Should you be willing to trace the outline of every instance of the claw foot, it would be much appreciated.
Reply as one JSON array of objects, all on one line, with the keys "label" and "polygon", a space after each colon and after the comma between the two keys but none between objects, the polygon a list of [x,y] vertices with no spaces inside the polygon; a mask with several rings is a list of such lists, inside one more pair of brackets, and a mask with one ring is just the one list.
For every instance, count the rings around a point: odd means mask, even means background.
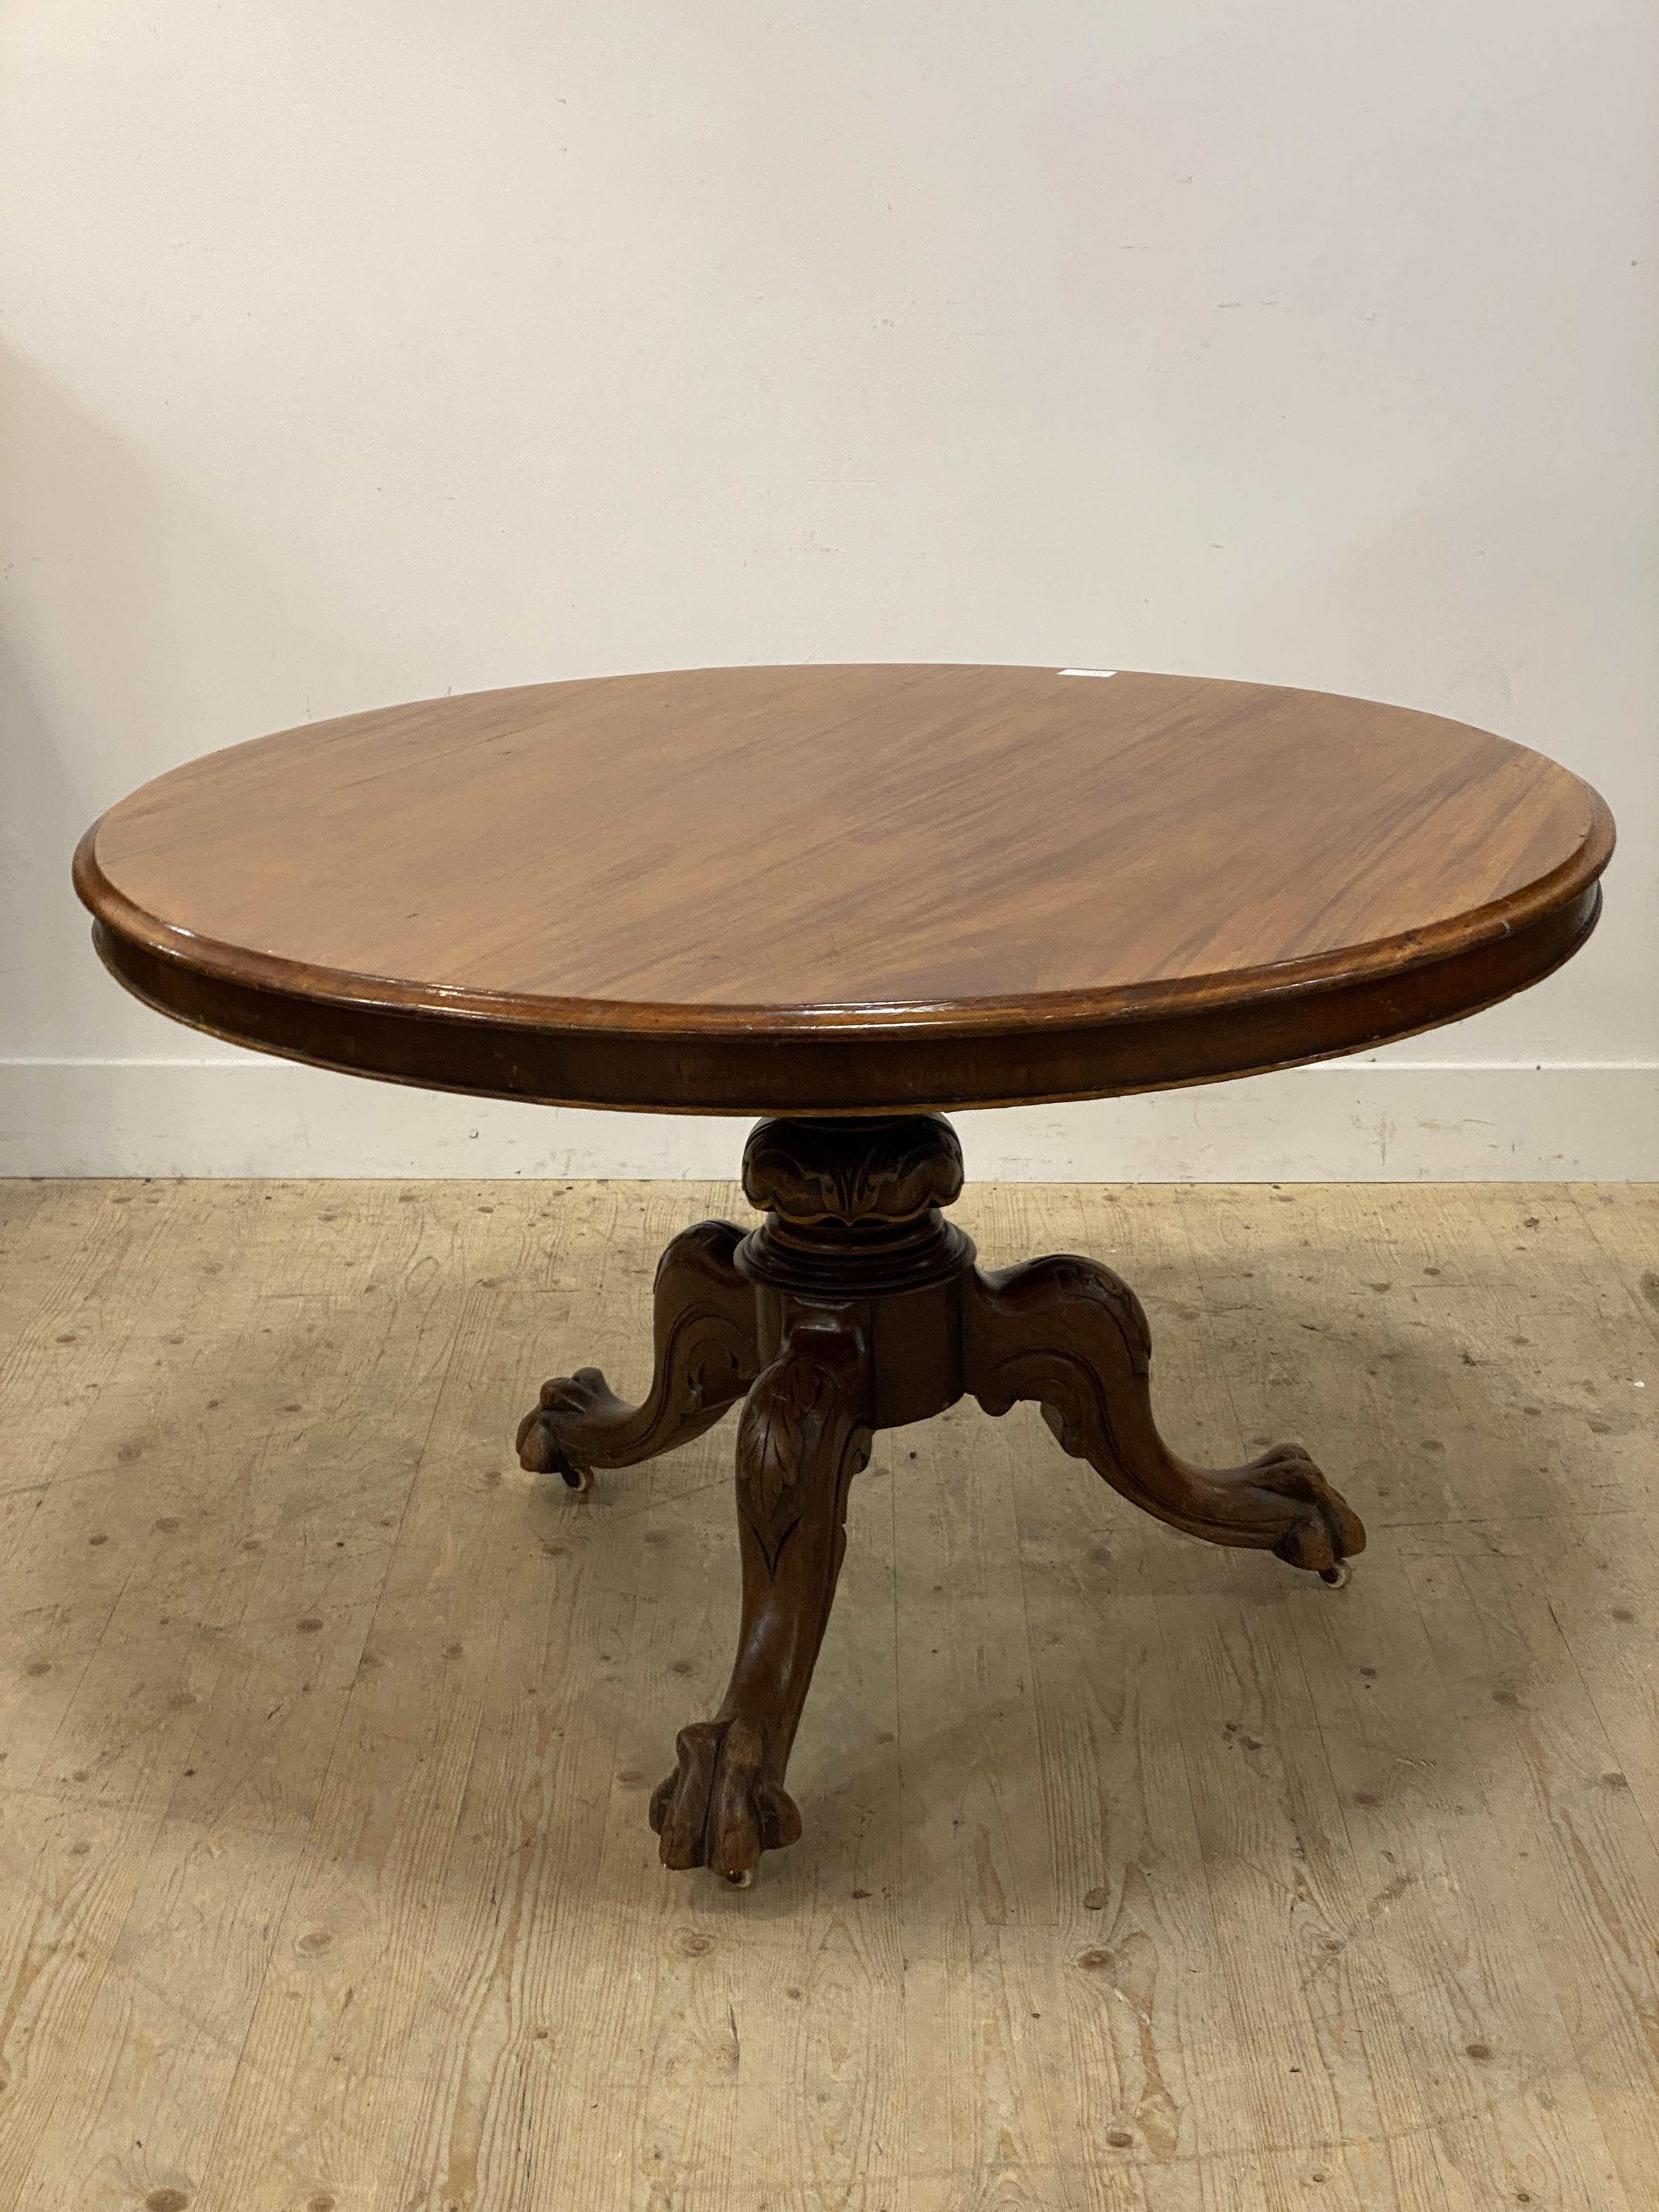
[{"label": "claw foot", "polygon": [[799,1839],[800,1815],[791,1796],[769,1776],[764,1737],[757,1726],[740,1717],[695,1723],[680,1731],[677,1742],[678,1767],[653,1791],[649,1808],[650,1824],[659,1837],[662,1863],[678,1870],[704,1864],[734,1887],[748,1887],[763,1850],[782,1848]]},{"label": "claw foot", "polygon": [[1302,1508],[1272,1547],[1277,1556],[1292,1566],[1317,1572],[1326,1580],[1343,1587],[1352,1571],[1343,1571],[1349,1554],[1363,1550],[1366,1538],[1359,1518],[1331,1486],[1319,1468],[1301,1446],[1278,1444],[1244,1470],[1251,1487],[1267,1498],[1283,1499]]},{"label": "claw foot", "polygon": [[520,1465],[527,1473],[558,1474],[569,1489],[584,1492],[592,1486],[592,1468],[570,1456],[562,1440],[571,1423],[584,1421],[617,1405],[600,1370],[592,1367],[580,1369],[574,1376],[549,1379],[541,1388],[538,1405],[520,1424],[515,1438]]}]

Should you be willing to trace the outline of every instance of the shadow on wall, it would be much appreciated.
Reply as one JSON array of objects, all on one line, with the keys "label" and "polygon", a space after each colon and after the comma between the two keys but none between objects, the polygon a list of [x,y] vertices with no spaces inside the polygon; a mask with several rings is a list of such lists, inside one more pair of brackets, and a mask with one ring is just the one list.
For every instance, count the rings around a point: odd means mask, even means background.
[{"label": "shadow on wall", "polygon": [[74,844],[92,817],[129,790],[181,760],[270,729],[398,696],[396,657],[346,631],[300,580],[281,572],[161,465],[37,365],[0,347],[0,1055],[52,1058],[179,1052],[179,1033],[118,991],[93,958],[68,874]]}]

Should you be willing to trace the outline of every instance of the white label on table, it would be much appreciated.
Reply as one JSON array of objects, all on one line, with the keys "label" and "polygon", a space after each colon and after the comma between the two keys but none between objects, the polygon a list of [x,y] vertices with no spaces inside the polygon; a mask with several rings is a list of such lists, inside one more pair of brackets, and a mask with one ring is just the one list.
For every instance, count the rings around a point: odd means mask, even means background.
[{"label": "white label on table", "polygon": [[1117,672],[1109,670],[1071,667],[1060,670],[1058,674],[1066,677],[1085,677],[1107,678],[1114,676]]}]

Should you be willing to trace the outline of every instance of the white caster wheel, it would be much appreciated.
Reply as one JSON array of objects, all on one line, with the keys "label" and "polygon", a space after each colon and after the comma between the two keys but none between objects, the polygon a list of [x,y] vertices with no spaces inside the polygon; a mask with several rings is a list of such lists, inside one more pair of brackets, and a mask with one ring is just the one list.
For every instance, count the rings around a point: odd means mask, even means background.
[{"label": "white caster wheel", "polygon": [[1352,1580],[1353,1570],[1351,1561],[1345,1559],[1328,1569],[1320,1571],[1320,1578],[1327,1586],[1335,1589],[1346,1588]]}]

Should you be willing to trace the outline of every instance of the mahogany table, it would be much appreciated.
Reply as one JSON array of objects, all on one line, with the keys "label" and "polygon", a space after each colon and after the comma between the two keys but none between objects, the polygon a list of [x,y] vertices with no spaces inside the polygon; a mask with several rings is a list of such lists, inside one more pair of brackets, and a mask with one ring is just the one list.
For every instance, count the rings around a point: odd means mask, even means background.
[{"label": "mahogany table", "polygon": [[1188,1466],[1163,1443],[1150,1413],[1148,1322],[1133,1291],[1096,1260],[1060,1255],[988,1275],[944,1212],[963,1187],[960,1149],[939,1109],[1098,1097],[1205,1081],[1340,1054],[1454,1019],[1537,981],[1574,952],[1595,924],[1613,825],[1597,793],[1545,757],[1460,723],[1343,697],[1158,675],[1003,667],[878,665],[714,670],[578,682],[431,701],[288,731],[166,774],[105,815],[81,842],[74,875],[106,965],[134,994],[176,1018],[244,1044],[337,1069],[471,1093],[635,1109],[764,1115],[747,1138],[742,1178],[761,1226],[704,1222],[672,1242],[655,1277],[655,1377],[641,1407],[623,1404],[592,1367],[548,1382],[517,1432],[521,1463],[572,1486],[686,1442],[744,1399],[736,1443],[743,1607],[736,1662],[720,1712],[687,1726],[649,1810],[664,1863],[747,1882],[762,1854],[801,1832],[784,1778],[843,1555],[846,1498],[877,1430],[931,1417],[969,1393],[991,1414],[1036,1399],[1060,1442],[1143,1510],[1207,1542],[1259,1547],[1335,1583],[1365,1540],[1358,1517],[1296,1443],[1227,1470]]}]

